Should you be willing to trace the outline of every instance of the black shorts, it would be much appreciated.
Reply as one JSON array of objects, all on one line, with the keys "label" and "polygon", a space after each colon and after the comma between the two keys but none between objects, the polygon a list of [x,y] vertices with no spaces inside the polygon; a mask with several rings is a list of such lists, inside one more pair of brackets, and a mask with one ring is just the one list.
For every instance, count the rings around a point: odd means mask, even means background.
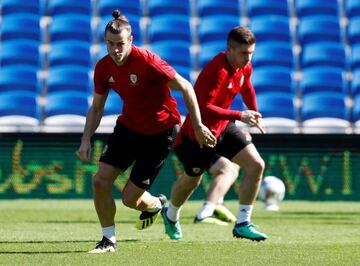
[{"label": "black shorts", "polygon": [[198,176],[208,169],[222,156],[231,160],[235,155],[249,144],[251,144],[251,138],[248,134],[243,132],[240,128],[236,126],[234,122],[230,122],[226,128],[218,138],[217,140],[217,144],[214,148],[204,147],[201,149],[198,143],[191,140],[182,134],[182,143],[176,146],[175,149],[176,154],[181,162],[183,163],[186,174],[190,176]]},{"label": "black shorts", "polygon": [[165,131],[160,133],[149,135],[143,134],[133,131],[126,127],[118,121],[113,132],[109,137],[108,141],[100,158],[100,162],[106,163],[124,171],[134,163],[130,176],[130,180],[139,187],[148,190],[158,174],[174,144],[177,131],[180,126],[176,125]]}]

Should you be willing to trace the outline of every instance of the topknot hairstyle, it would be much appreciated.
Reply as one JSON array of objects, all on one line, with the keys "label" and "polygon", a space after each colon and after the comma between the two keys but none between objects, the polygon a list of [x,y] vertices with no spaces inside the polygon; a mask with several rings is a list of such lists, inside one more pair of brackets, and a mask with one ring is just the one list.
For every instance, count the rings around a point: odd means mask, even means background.
[{"label": "topknot hairstyle", "polygon": [[125,29],[126,30],[131,34],[131,27],[129,22],[127,18],[121,14],[120,10],[117,9],[112,12],[112,15],[114,19],[107,23],[106,27],[105,28],[105,35],[107,31],[109,31],[114,34],[118,34],[119,33],[123,30]]}]

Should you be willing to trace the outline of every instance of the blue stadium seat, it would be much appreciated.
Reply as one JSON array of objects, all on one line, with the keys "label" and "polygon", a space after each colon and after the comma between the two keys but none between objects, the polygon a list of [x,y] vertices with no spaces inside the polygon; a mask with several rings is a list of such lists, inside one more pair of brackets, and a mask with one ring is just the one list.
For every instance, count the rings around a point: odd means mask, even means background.
[{"label": "blue stadium seat", "polygon": [[306,44],[310,42],[325,41],[341,42],[341,31],[340,27],[339,18],[334,16],[317,15],[315,16],[311,16],[303,18],[300,20],[298,28],[298,39],[300,44],[302,45]]},{"label": "blue stadium seat", "polygon": [[330,118],[335,118],[342,119],[348,121],[350,117],[349,110],[345,104],[345,98],[343,93],[335,92],[318,92],[303,96],[303,101],[301,109],[301,117],[303,121],[310,119],[317,118],[325,117]]},{"label": "blue stadium seat", "polygon": [[360,43],[358,44],[354,44],[351,49],[351,53],[350,62],[351,69],[352,71],[359,70],[360,68]]},{"label": "blue stadium seat", "polygon": [[177,73],[190,82],[194,82],[191,79],[191,75],[192,69],[191,67],[187,67],[182,65],[178,65],[172,64],[174,65],[170,65],[176,70]]},{"label": "blue stadium seat", "polygon": [[348,18],[352,18],[360,16],[360,2],[357,0],[346,0],[345,3],[345,12]]},{"label": "blue stadium seat", "polygon": [[197,15],[202,18],[206,16],[217,15],[223,15],[240,16],[240,11],[239,2],[237,1],[232,1],[212,0],[198,0],[197,3]]},{"label": "blue stadium seat", "polygon": [[268,118],[272,117],[283,118],[291,119],[296,121],[297,119],[296,109],[294,103],[294,99],[295,95],[292,93],[277,92],[267,92],[257,95],[257,102],[259,110],[263,117],[264,118]]},{"label": "blue stadium seat", "polygon": [[51,16],[55,16],[61,14],[80,14],[90,16],[92,15],[92,7],[91,0],[83,0],[79,1],[67,0],[48,0],[47,15]]},{"label": "blue stadium seat", "polygon": [[27,65],[36,67],[40,67],[40,54],[39,50],[40,42],[35,41],[31,40],[21,39],[14,39],[16,40],[11,40],[3,42],[0,46],[0,66],[3,67],[11,65]]},{"label": "blue stadium seat", "polygon": [[39,108],[37,104],[37,98],[38,94],[34,92],[21,90],[10,90],[12,91],[0,92],[0,117],[14,115],[31,117],[34,118],[39,119]]},{"label": "blue stadium seat", "polygon": [[113,115],[117,115],[117,116],[122,113],[123,102],[121,98],[115,91],[111,90],[110,90],[108,95],[104,109],[104,116]]},{"label": "blue stadium seat", "polygon": [[159,55],[162,59],[166,61],[171,65],[174,66],[172,65],[182,66],[190,68],[192,64],[191,65],[191,60],[190,49],[189,45],[187,42],[177,41],[166,41],[162,42],[158,42],[151,44],[150,49],[155,53]]},{"label": "blue stadium seat", "polygon": [[[130,23],[132,31],[133,39],[133,43],[136,45],[142,45],[143,41],[143,36],[142,31],[140,25],[140,21],[141,17],[133,15],[129,15],[127,16],[126,16]],[[106,25],[112,20],[113,20],[113,18],[110,14],[110,16],[105,16],[100,18],[100,22],[98,26],[97,27],[97,39],[99,43],[103,42]]]},{"label": "blue stadium seat", "polygon": [[333,92],[338,93],[347,94],[347,84],[346,80],[344,76],[343,70],[335,67],[330,67],[322,66],[320,67],[315,67],[307,68],[303,70],[299,88],[303,95],[310,94],[317,92],[326,92],[330,93]]},{"label": "blue stadium seat", "polygon": [[288,0],[252,0],[246,2],[247,8],[247,13],[250,18],[257,16],[266,15],[272,15],[289,16],[288,4]]},{"label": "blue stadium seat", "polygon": [[263,119],[263,124],[265,128],[268,133],[294,133],[298,131],[297,110],[294,104],[295,94],[291,93],[277,92],[265,92],[257,95],[257,103],[259,111],[262,115]]},{"label": "blue stadium seat", "polygon": [[250,20],[249,28],[253,31],[256,37],[258,43],[265,41],[280,41],[291,42],[290,28],[289,21],[289,17],[284,16],[268,15],[264,15],[262,16],[256,16]]},{"label": "blue stadium seat", "polygon": [[185,100],[184,102],[183,94],[179,91],[172,90],[171,92],[171,96],[175,99],[177,103],[177,107],[179,112],[181,116],[185,117],[188,113],[188,111],[186,107]]},{"label": "blue stadium seat", "polygon": [[50,93],[60,91],[77,91],[86,93],[90,93],[90,87],[89,68],[85,67],[65,65],[63,66],[50,67],[48,70],[48,76],[46,82],[47,93]]},{"label": "blue stadium seat", "polygon": [[237,110],[242,111],[247,109],[247,108],[243,102],[242,98],[240,94],[236,95],[231,105],[230,109],[233,110]]},{"label": "blue stadium seat", "polygon": [[219,53],[226,50],[226,40],[221,40],[221,41],[205,43],[201,45],[200,51],[198,55],[197,66],[197,67],[201,69],[202,68],[215,56]]},{"label": "blue stadium seat", "polygon": [[74,91],[59,91],[47,95],[46,100],[46,104],[44,108],[44,132],[82,132],[85,124],[87,112],[89,107],[88,94],[84,92]]},{"label": "blue stadium seat", "polygon": [[101,17],[106,16],[110,16],[115,9],[119,9],[120,10],[122,15],[129,16],[129,15],[138,16],[142,16],[142,10],[141,1],[139,0],[116,0],[118,1],[110,0],[99,0],[97,1],[97,5],[98,15]]},{"label": "blue stadium seat", "polygon": [[347,107],[345,103],[345,98],[343,93],[335,92],[318,92],[303,96],[303,99],[301,108],[302,128],[303,133],[339,133],[343,134],[352,132],[350,121],[350,108]]},{"label": "blue stadium seat", "polygon": [[240,18],[237,16],[232,16],[215,15],[211,16],[207,16],[201,19],[198,26],[198,37],[201,45],[206,42],[219,41],[226,42],[227,36],[231,29],[236,26],[240,25]]},{"label": "blue stadium seat", "polygon": [[88,42],[78,41],[73,41],[59,41],[51,44],[51,49],[48,54],[48,67],[52,67],[62,65],[75,65],[87,67],[91,67],[92,63],[89,44]]},{"label": "blue stadium seat", "polygon": [[356,71],[355,70],[352,74],[351,87],[351,92],[353,97],[356,97],[360,95],[360,69]]},{"label": "blue stadium seat", "polygon": [[173,14],[189,16],[191,15],[191,11],[190,4],[189,0],[176,1],[170,0],[148,0],[147,3],[147,11],[149,16],[152,17],[160,15],[171,15],[169,14],[175,15]]},{"label": "blue stadium seat", "polygon": [[360,133],[360,95],[358,95],[354,98],[353,102],[352,115],[351,119],[353,123],[354,123],[357,128],[358,133]]},{"label": "blue stadium seat", "polygon": [[0,67],[0,91],[23,90],[34,92],[38,93],[40,87],[39,81],[37,77],[37,72],[38,68],[30,66],[24,65],[12,65],[14,66]]},{"label": "blue stadium seat", "polygon": [[311,43],[304,45],[301,56],[301,67],[322,66],[332,66],[341,68],[345,69],[347,66],[345,51],[345,49],[342,43],[332,42],[320,42],[316,43]]},{"label": "blue stadium seat", "polygon": [[348,29],[348,34],[347,32],[349,42],[351,46],[352,45],[359,44],[360,42],[360,17],[355,17],[349,20]]},{"label": "blue stadium seat", "polygon": [[41,41],[42,35],[41,37],[40,22],[40,15],[29,15],[29,13],[14,13],[2,17],[2,20],[0,26],[1,41],[5,41],[15,39],[28,39],[36,41]]},{"label": "blue stadium seat", "polygon": [[157,16],[153,18],[148,26],[148,39],[150,43],[167,40],[175,40],[188,42],[190,46],[192,40],[189,17],[181,15],[167,15],[165,16]]},{"label": "blue stadium seat", "polygon": [[297,15],[297,16],[301,18],[307,16],[317,15],[321,14],[326,15],[338,16],[338,1],[336,0],[325,0],[327,1],[321,0],[299,0],[295,1],[295,7]]},{"label": "blue stadium seat", "polygon": [[252,83],[256,91],[257,95],[264,93],[273,92],[294,93],[295,90],[294,87],[292,75],[292,70],[288,68],[284,67],[269,66],[267,67],[262,67],[254,68],[253,73],[251,77]]},{"label": "blue stadium seat", "polygon": [[291,69],[294,67],[294,59],[292,46],[291,42],[268,41],[270,42],[261,42],[256,45],[256,50],[254,54],[252,59],[252,63],[255,69],[258,67],[267,66],[280,66],[287,67]]},{"label": "blue stadium seat", "polygon": [[3,16],[10,14],[23,12],[24,13],[28,13],[29,16],[33,15],[37,16],[40,15],[40,1],[33,1],[13,0],[2,0],[1,7],[1,11]]},{"label": "blue stadium seat", "polygon": [[85,41],[91,43],[92,41],[92,32],[91,28],[90,17],[85,15],[77,15],[71,14],[69,15],[58,15],[53,17],[53,20],[49,26],[49,38],[51,43],[56,41],[71,40]]}]

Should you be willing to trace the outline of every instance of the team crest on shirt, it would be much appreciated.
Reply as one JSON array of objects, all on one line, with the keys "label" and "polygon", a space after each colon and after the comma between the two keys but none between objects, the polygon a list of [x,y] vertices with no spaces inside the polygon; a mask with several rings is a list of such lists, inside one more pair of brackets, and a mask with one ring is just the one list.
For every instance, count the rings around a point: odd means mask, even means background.
[{"label": "team crest on shirt", "polygon": [[132,85],[136,85],[138,80],[138,79],[136,74],[130,74],[130,80]]}]

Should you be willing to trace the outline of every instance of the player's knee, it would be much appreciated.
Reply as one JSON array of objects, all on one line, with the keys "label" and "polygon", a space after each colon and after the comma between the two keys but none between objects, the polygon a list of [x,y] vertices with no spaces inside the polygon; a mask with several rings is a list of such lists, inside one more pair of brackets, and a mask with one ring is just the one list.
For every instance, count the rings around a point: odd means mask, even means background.
[{"label": "player's knee", "polygon": [[122,198],[122,203],[127,207],[135,209],[138,207],[139,203],[138,199],[134,199],[134,198],[125,193],[123,193]]},{"label": "player's knee", "polygon": [[93,178],[93,186],[94,190],[107,190],[112,187],[112,183],[108,181],[105,177],[100,174],[96,174]]},{"label": "player's knee", "polygon": [[253,161],[252,165],[253,171],[255,171],[257,175],[255,176],[259,176],[259,179],[260,181],[265,168],[265,164],[264,160],[260,157]]}]

